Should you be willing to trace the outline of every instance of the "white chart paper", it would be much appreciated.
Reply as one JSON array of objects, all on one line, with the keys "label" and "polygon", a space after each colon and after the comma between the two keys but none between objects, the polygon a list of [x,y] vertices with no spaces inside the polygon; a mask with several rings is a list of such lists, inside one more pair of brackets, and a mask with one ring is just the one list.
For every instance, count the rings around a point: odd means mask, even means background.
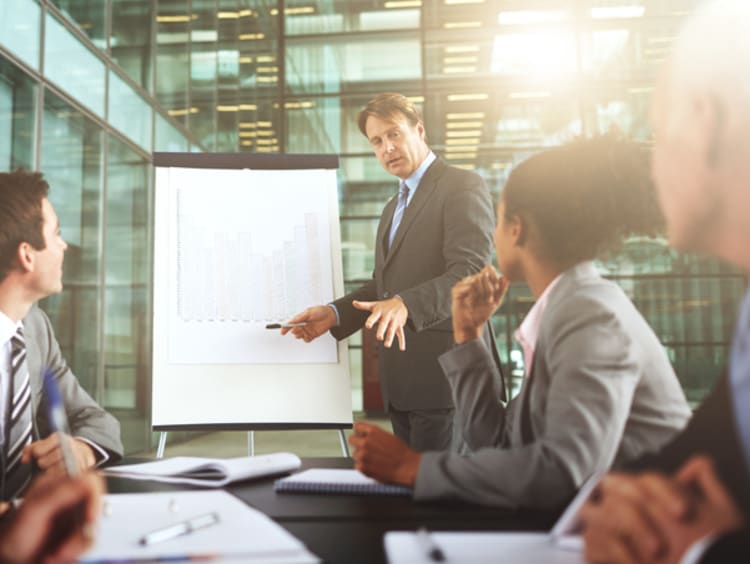
[{"label": "white chart paper", "polygon": [[169,172],[169,208],[175,220],[170,223],[169,275],[172,289],[169,311],[169,362],[173,364],[217,364],[334,363],[338,362],[336,341],[327,333],[309,344],[289,336],[281,337],[278,330],[265,330],[265,324],[285,321],[309,306],[328,303],[334,298],[329,217],[329,189],[336,184],[334,170],[309,170],[287,171],[281,181],[278,172],[262,170],[230,170],[171,168]]}]

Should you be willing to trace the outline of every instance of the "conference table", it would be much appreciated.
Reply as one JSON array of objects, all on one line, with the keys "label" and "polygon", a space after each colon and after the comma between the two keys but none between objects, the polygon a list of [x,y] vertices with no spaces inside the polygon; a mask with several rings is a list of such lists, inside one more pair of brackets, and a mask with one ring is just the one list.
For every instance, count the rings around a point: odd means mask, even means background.
[{"label": "conference table", "polygon": [[[275,493],[272,484],[278,476],[230,484],[226,490],[251,506],[263,512],[303,542],[309,550],[329,564],[384,563],[386,558],[383,546],[383,537],[386,532],[394,530],[413,531],[423,526],[429,530],[528,531],[549,530],[558,514],[537,511],[494,508],[454,501],[436,502],[416,502],[407,497],[389,496],[293,493]],[[109,493],[130,493],[156,491],[172,491],[192,489],[188,486],[107,477]],[[347,458],[304,458],[301,470],[312,468],[352,468],[352,460]]]}]

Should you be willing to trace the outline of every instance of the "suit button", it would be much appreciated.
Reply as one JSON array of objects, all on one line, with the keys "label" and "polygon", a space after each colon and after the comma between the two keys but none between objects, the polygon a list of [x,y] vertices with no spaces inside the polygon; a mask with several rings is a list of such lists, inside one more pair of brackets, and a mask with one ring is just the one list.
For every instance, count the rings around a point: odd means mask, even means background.
[{"label": "suit button", "polygon": [[385,298],[389,298],[389,291],[388,293],[387,291],[383,293],[383,297]]}]

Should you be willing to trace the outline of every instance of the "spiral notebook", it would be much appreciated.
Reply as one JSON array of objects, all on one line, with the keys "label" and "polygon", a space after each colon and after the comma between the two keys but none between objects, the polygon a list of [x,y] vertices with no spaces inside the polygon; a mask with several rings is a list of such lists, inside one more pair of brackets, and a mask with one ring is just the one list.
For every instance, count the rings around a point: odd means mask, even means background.
[{"label": "spiral notebook", "polygon": [[366,476],[357,470],[345,469],[311,469],[277,480],[274,484],[274,491],[279,492],[349,494],[378,495],[411,496],[413,492],[411,488],[403,486],[382,483]]}]

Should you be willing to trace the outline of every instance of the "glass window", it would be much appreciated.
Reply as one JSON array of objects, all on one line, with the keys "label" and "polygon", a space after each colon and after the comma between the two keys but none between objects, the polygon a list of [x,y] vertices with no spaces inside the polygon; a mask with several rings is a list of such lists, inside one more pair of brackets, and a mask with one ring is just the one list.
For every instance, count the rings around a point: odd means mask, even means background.
[{"label": "glass window", "polygon": [[148,161],[111,136],[109,140],[107,193],[105,206],[107,219],[104,226],[105,256],[104,342],[104,405],[107,409],[126,410],[128,416],[123,418],[123,437],[126,441],[126,449],[131,452],[148,448],[146,433],[136,431],[146,428],[150,415],[149,409],[151,357],[150,350],[149,285],[151,278],[149,239],[150,212],[148,208],[150,167]]},{"label": "glass window", "polygon": [[106,23],[107,3],[100,0],[51,0],[70,21],[76,24],[91,40],[95,45],[101,49],[106,49]]},{"label": "glass window", "polygon": [[13,170],[20,167],[30,170],[34,170],[34,150],[37,85],[33,80],[4,58],[0,56],[0,170]]},{"label": "glass window", "polygon": [[86,47],[48,12],[46,19],[45,58],[45,75],[102,118],[104,116],[105,64]]},{"label": "glass window", "polygon": [[40,39],[40,6],[34,0],[5,0],[0,5],[0,43],[31,67],[35,69],[39,69]]},{"label": "glass window", "polygon": [[133,80],[146,90],[151,91],[151,71],[152,67],[151,60],[152,51],[151,34],[154,17],[155,3],[150,0],[112,0],[112,19],[113,23],[110,40],[110,51],[113,59],[123,71],[127,73]]},{"label": "glass window", "polygon": [[96,124],[49,91],[45,95],[43,120],[41,168],[50,186],[50,199],[59,218],[62,234],[68,244],[64,267],[64,291],[44,300],[42,306],[51,317],[63,354],[81,383],[96,399],[101,399],[96,379],[100,350],[99,332],[100,284],[100,215],[102,188],[102,131]]},{"label": "glass window", "polygon": [[188,139],[184,136],[178,128],[173,125],[164,117],[157,112],[156,117],[155,148],[156,151],[171,152],[184,152],[188,151],[189,143]]},{"label": "glass window", "polygon": [[152,142],[152,108],[134,89],[114,72],[110,70],[109,89],[109,122],[115,127],[147,151],[151,152]]},{"label": "glass window", "polygon": [[386,2],[382,5],[364,0],[357,0],[345,2],[326,0],[312,3],[308,0],[288,0],[285,4],[285,30],[288,35],[323,34],[338,32],[383,30],[392,29],[419,28],[421,9],[412,5],[402,5],[397,2]]},{"label": "glass window", "polygon": [[357,37],[344,36],[337,38],[291,39],[287,42],[286,59],[286,88],[292,92],[300,94],[317,93],[337,93],[343,91],[361,90],[368,93],[390,90],[400,91],[414,89],[415,85],[407,81],[418,81],[422,76],[421,49],[418,37],[410,34],[386,37],[382,35]]}]

